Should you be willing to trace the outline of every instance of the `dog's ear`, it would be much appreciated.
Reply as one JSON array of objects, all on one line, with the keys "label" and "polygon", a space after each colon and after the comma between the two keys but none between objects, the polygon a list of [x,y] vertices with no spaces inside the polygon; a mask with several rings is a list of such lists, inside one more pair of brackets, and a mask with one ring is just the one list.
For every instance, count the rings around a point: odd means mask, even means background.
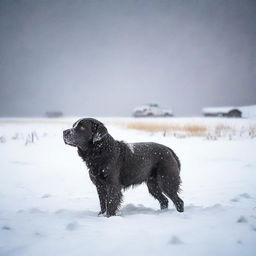
[{"label": "dog's ear", "polygon": [[96,125],[96,128],[94,132],[93,139],[93,143],[94,143],[101,140],[105,135],[107,135],[108,132],[105,126],[101,123],[100,123]]}]

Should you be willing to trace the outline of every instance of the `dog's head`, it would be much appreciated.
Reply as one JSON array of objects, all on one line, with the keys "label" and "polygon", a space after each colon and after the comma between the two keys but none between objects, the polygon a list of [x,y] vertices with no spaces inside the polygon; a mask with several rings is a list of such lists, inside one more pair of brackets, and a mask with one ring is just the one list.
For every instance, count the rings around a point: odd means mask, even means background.
[{"label": "dog's head", "polygon": [[83,150],[84,150],[88,149],[89,145],[94,144],[97,142],[102,140],[108,133],[108,132],[105,126],[99,121],[95,119],[89,118],[83,118],[85,119],[81,119],[74,123],[72,128],[63,131],[63,138],[65,143],[71,146],[77,147]]}]

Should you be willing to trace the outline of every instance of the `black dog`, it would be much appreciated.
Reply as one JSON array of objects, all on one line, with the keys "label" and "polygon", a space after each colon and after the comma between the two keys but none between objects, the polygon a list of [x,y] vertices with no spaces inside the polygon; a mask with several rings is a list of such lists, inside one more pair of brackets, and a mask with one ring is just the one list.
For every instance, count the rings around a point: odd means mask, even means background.
[{"label": "black dog", "polygon": [[121,190],[130,186],[146,182],[150,194],[159,201],[161,209],[168,208],[168,200],[166,196],[170,198],[179,212],[184,212],[184,204],[178,195],[180,184],[180,163],[178,158],[171,149],[163,145],[155,143],[140,143],[128,144],[124,142],[115,140],[108,132],[105,126],[97,120],[90,118],[78,120],[71,129],[65,130],[63,133],[64,142],[69,145],[77,147],[79,156],[84,160],[88,168],[91,180],[96,186],[99,197],[101,210],[99,214],[103,214],[106,212],[107,217],[115,215],[122,201],[122,195]]}]

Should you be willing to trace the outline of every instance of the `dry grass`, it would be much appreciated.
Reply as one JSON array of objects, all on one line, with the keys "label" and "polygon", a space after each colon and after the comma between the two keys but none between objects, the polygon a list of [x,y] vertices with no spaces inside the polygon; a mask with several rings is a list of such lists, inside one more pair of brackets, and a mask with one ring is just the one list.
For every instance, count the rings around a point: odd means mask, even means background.
[{"label": "dry grass", "polygon": [[202,136],[206,135],[207,131],[207,127],[203,125],[198,125],[192,124],[194,125],[185,125],[182,127],[185,132],[187,132],[193,136]]},{"label": "dry grass", "polygon": [[207,132],[207,127],[203,125],[188,124],[184,125],[168,124],[155,123],[132,122],[128,123],[121,125],[126,127],[126,128],[139,130],[153,133],[158,132],[163,132],[164,134],[169,133],[171,133],[176,136],[184,136],[182,135],[191,136],[205,136]]},{"label": "dry grass", "polygon": [[227,138],[231,140],[234,138],[243,137],[256,138],[256,125],[248,127],[235,127],[228,125],[222,124],[218,124],[211,126],[200,124],[177,124],[165,123],[143,122],[134,122],[119,122],[114,124],[130,129],[133,129],[153,133],[161,133],[165,136],[174,136],[179,138],[194,137],[204,137],[209,140],[215,140],[219,138],[223,137]]},{"label": "dry grass", "polygon": [[219,137],[227,135],[231,135],[235,133],[236,132],[235,129],[229,126],[221,124],[217,125],[215,128],[215,132],[214,130],[215,135]]}]

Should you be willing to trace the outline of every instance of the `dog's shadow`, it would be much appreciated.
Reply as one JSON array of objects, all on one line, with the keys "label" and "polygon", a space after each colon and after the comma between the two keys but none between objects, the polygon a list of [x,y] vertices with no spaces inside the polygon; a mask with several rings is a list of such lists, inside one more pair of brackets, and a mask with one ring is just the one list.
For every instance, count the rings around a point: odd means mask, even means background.
[{"label": "dog's shadow", "polygon": [[156,215],[157,215],[164,212],[174,212],[174,209],[158,210],[152,208],[146,207],[145,206],[141,204],[137,205],[132,204],[128,204],[121,208],[120,210],[121,216],[135,215],[139,214]]}]

